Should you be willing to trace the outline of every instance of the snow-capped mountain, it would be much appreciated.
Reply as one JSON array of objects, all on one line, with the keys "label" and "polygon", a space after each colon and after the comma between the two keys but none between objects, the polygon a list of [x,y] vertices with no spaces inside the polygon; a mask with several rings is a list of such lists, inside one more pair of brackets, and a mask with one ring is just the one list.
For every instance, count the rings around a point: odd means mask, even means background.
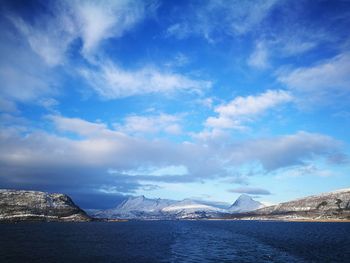
[{"label": "snow-capped mountain", "polygon": [[254,200],[253,198],[248,195],[244,194],[243,194],[238,197],[238,198],[228,209],[229,212],[232,213],[240,213],[253,211],[257,209],[263,208],[264,206],[263,204],[259,202]]},{"label": "snow-capped mountain", "polygon": [[180,201],[166,207],[161,210],[164,212],[176,213],[178,212],[185,211],[191,213],[189,212],[204,211],[218,211],[222,210],[218,208],[213,206],[207,205],[191,199],[185,199],[182,201]]},{"label": "snow-capped mountain", "polygon": [[185,199],[182,201],[180,201],[173,204],[162,209],[162,212],[167,215],[171,217],[182,218],[195,218],[212,217],[217,214],[219,213],[223,213],[226,211],[225,210],[206,204],[203,203],[199,201],[189,199]]},{"label": "snow-capped mountain", "polygon": [[147,198],[144,196],[139,196],[137,197],[131,197],[127,199],[119,205],[118,205],[116,209],[126,211],[136,211],[153,212],[157,212],[166,207],[174,203],[176,201],[165,199],[151,199]]},{"label": "snow-capped mountain", "polygon": [[264,207],[261,203],[254,200],[250,197],[246,195],[241,195],[232,206],[231,205],[228,209],[222,208],[222,203],[220,206],[209,202],[190,199],[185,199],[181,201],[177,201],[164,199],[150,199],[143,196],[130,197],[114,208],[105,210],[94,211],[90,214],[95,217],[102,218],[140,219],[180,219],[203,218],[219,218],[230,213],[237,213],[250,211]]},{"label": "snow-capped mountain", "polygon": [[166,207],[172,204],[177,201],[163,199],[150,199],[143,196],[139,196],[135,197],[130,197],[124,201],[116,207],[111,209],[103,210],[96,212],[92,215],[101,218],[125,218],[129,219],[138,218],[152,218],[160,216],[161,210]]}]

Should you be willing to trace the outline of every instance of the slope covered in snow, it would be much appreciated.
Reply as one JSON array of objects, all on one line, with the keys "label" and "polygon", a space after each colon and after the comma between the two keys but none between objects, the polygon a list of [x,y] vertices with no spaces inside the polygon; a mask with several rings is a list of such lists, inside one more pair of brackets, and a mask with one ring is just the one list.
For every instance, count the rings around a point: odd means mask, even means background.
[{"label": "slope covered in snow", "polygon": [[136,197],[130,197],[124,201],[116,207],[111,209],[97,211],[92,215],[101,218],[124,218],[128,219],[145,218],[150,218],[159,217],[162,209],[174,203],[176,201],[165,199],[151,199],[144,196],[138,196]]},{"label": "slope covered in snow", "polygon": [[263,208],[264,206],[263,204],[255,200],[251,197],[245,194],[241,194],[238,199],[229,207],[228,211],[232,213],[239,213],[253,211],[257,209]]},{"label": "slope covered in snow", "polygon": [[250,211],[263,207],[261,203],[253,200],[252,198],[246,195],[241,195],[229,209],[222,208],[222,204],[217,206],[212,202],[189,199],[185,199],[181,201],[177,201],[164,199],[150,199],[143,196],[134,197],[130,197],[114,208],[105,210],[95,211],[90,215],[101,218],[112,218],[135,219],[166,219],[205,218],[220,217],[225,214],[232,213],[236,213]]}]

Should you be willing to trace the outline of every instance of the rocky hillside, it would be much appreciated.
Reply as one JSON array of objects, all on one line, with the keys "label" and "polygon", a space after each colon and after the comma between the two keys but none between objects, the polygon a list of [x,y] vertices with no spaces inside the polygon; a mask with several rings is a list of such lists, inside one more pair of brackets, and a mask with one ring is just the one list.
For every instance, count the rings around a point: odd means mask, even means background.
[{"label": "rocky hillside", "polygon": [[307,197],[291,201],[278,204],[278,205],[266,207],[249,213],[240,214],[235,216],[236,218],[245,219],[254,219],[299,220],[350,220],[350,188],[336,191]]},{"label": "rocky hillside", "polygon": [[90,221],[91,219],[86,213],[73,203],[73,202],[69,196],[62,194],[49,194],[44,192],[17,190],[0,190],[0,221],[14,222],[15,221]]}]

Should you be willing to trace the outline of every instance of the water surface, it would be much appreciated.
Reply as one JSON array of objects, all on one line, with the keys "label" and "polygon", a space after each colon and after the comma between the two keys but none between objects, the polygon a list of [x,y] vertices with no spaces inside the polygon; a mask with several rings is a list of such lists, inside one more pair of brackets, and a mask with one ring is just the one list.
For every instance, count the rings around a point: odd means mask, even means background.
[{"label": "water surface", "polygon": [[0,224],[0,262],[78,262],[222,262],[350,262],[350,223],[331,223],[236,221],[131,221],[116,223],[41,223]]}]

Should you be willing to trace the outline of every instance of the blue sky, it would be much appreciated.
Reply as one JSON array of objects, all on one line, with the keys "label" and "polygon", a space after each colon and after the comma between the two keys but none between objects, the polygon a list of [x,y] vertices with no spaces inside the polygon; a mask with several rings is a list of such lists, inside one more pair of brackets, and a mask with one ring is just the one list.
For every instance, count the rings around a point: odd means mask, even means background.
[{"label": "blue sky", "polygon": [[101,1],[1,1],[0,81],[0,124],[0,186],[4,188],[32,189],[68,193],[86,207],[106,207],[123,195],[141,195],[174,199],[193,198],[232,203],[241,193],[247,193],[268,204],[313,194],[349,187],[350,121],[350,1],[277,0],[255,1],[135,1],[131,0]]}]

